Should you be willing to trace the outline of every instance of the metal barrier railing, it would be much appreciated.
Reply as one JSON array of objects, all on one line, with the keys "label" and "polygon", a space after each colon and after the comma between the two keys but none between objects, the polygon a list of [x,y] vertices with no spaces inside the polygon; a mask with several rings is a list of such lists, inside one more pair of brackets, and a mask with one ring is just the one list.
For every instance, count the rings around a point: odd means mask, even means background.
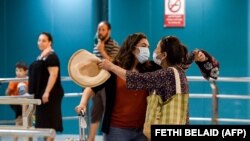
[{"label": "metal barrier railing", "polygon": [[[212,94],[190,94],[190,98],[211,98],[212,100],[212,117],[210,118],[204,117],[206,118],[200,117],[190,117],[190,120],[193,121],[212,121],[213,124],[218,124],[218,122],[237,122],[250,123],[250,119],[237,119],[223,118],[219,118],[218,115],[218,107],[219,107],[218,103],[218,99],[244,99],[248,100],[250,99],[250,95],[235,95],[229,94],[231,95],[225,94],[219,94],[218,88],[217,87],[216,82],[250,82],[250,77],[219,77],[216,81],[212,80],[208,81],[203,78],[204,77],[194,76],[189,76],[187,77],[190,82],[209,82],[210,84]],[[3,83],[7,83],[11,81],[27,81],[27,78],[1,78],[0,80],[0,84]],[[81,96],[82,92],[78,93],[67,93],[66,92],[65,97],[77,97]],[[74,120],[79,118],[76,116],[69,116],[67,117],[63,117],[63,120]],[[71,81],[70,77],[61,77],[61,80],[64,81]]]},{"label": "metal barrier railing", "polygon": [[17,97],[9,96],[0,96],[0,104],[17,105],[22,105],[22,109],[23,113],[22,114],[23,124],[24,125],[20,126],[0,125],[0,136],[22,136],[23,140],[25,141],[29,141],[34,137],[41,136],[45,137],[43,136],[55,137],[55,130],[53,129],[43,129],[33,128],[32,125],[32,116],[35,110],[35,105],[39,105],[41,104],[41,100],[39,99],[33,99],[33,96],[31,95],[27,95],[29,96],[15,96]]},{"label": "metal barrier railing", "polygon": [[14,126],[12,127],[8,126],[4,127],[6,126],[0,126],[0,136],[21,136],[25,138],[27,139],[25,140],[29,140],[30,137],[42,137],[40,136],[50,137],[54,138],[56,134],[55,130],[53,129],[44,129],[40,128],[42,129],[34,128],[26,128]]},{"label": "metal barrier railing", "polygon": [[[17,105],[22,105],[23,109],[25,109],[27,110],[23,111],[22,117],[23,115],[23,127],[26,128],[30,127],[30,120],[33,113],[35,109],[35,106],[33,105],[39,105],[41,104],[41,100],[39,99],[33,99],[33,97],[31,98],[24,98],[26,97],[21,98],[10,96],[0,96],[0,104]],[[27,109],[26,108],[23,107],[27,107]]]},{"label": "metal barrier railing", "polygon": [[[219,92],[216,82],[250,82],[250,77],[219,77],[217,81],[211,80],[210,81],[209,80],[212,93],[213,94],[190,94],[190,98],[212,98],[212,117],[210,118],[192,117],[190,117],[190,120],[193,121],[212,121],[213,124],[218,124],[218,122],[231,122],[248,123],[248,124],[250,123],[250,119],[241,119],[223,118],[219,118],[218,113],[219,115],[218,109],[219,105],[218,104],[218,99],[233,99],[250,100],[250,95],[238,95],[220,94],[219,96]],[[188,77],[189,81],[206,81],[206,80],[202,78],[204,77],[190,76]]]}]

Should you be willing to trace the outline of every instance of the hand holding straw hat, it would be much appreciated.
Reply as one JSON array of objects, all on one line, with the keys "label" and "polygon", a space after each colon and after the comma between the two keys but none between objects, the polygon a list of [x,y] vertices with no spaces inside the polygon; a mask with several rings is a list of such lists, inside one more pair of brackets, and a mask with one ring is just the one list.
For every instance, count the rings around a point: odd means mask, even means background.
[{"label": "hand holding straw hat", "polygon": [[81,50],[76,51],[71,57],[68,64],[68,71],[70,78],[71,76],[72,81],[82,87],[94,87],[98,86],[102,84],[110,77],[110,73],[107,71],[98,67],[98,62],[102,61],[101,60],[93,54],[83,49],[79,49]]}]

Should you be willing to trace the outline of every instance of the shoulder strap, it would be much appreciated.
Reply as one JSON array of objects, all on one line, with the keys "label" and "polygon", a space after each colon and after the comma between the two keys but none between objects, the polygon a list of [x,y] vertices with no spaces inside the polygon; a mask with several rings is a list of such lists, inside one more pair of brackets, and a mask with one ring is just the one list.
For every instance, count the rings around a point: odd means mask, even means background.
[{"label": "shoulder strap", "polygon": [[181,92],[181,88],[180,77],[179,73],[177,69],[173,67],[169,67],[173,69],[175,77],[176,85],[176,94],[180,94]]}]

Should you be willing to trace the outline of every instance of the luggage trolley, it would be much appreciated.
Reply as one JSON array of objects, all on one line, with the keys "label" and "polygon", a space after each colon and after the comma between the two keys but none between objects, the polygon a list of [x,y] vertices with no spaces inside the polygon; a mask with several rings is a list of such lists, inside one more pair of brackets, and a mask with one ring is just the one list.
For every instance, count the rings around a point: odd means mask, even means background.
[{"label": "luggage trolley", "polygon": [[86,113],[86,111],[85,113],[82,109],[79,115],[78,114],[79,118],[79,141],[87,141],[86,135],[85,132],[85,128],[87,128],[87,124],[85,119]]},{"label": "luggage trolley", "polygon": [[86,127],[87,129],[87,124],[85,119],[86,115],[86,111],[85,113],[82,109],[79,115],[78,113],[79,123],[79,139],[69,138],[68,138],[64,141],[87,141],[86,135],[85,132]]}]

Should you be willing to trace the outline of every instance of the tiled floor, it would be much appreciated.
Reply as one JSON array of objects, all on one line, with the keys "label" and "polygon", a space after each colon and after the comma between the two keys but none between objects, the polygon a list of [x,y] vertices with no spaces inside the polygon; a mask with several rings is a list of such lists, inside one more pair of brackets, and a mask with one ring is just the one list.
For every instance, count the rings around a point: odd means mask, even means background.
[{"label": "tiled floor", "polygon": [[[65,134],[61,135],[57,135],[55,141],[79,141],[79,135]],[[0,137],[0,141],[12,141],[12,138],[10,137]],[[102,136],[96,136],[96,140],[94,141],[102,141]],[[34,138],[33,141],[43,141],[40,139]],[[18,141],[23,141],[23,139],[19,139]]]},{"label": "tiled floor", "polygon": [[[79,141],[79,135],[60,135],[56,137],[56,141],[68,141],[66,140],[69,139],[75,139],[71,141],[75,141]],[[95,141],[102,141],[102,136],[96,136],[96,137]],[[68,140],[69,141],[70,141],[72,140]]]}]

